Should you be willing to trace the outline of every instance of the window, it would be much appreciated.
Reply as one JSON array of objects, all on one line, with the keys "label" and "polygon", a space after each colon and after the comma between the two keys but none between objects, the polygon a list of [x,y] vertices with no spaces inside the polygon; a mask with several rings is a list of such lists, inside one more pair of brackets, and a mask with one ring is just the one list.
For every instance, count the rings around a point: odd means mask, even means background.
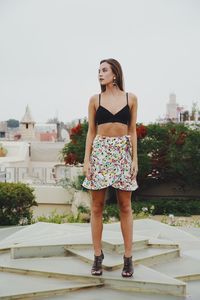
[{"label": "window", "polygon": [[5,132],[0,131],[0,138],[5,138]]}]

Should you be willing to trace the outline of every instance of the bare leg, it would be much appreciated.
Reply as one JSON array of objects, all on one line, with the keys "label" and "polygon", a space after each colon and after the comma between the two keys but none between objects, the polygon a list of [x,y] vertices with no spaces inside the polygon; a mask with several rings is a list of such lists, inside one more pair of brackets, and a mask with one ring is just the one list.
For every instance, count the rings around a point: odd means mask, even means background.
[{"label": "bare leg", "polygon": [[124,252],[125,257],[131,257],[132,255],[133,232],[133,218],[131,204],[131,193],[133,192],[129,191],[117,190],[117,197],[120,210],[120,214],[121,228],[124,241],[125,253]]},{"label": "bare leg", "polygon": [[104,206],[104,203],[106,188],[104,189],[93,191],[91,191],[92,198],[91,207],[91,224],[92,238],[94,250],[94,254],[98,257],[101,253],[102,246],[101,243],[103,227],[102,215]]}]

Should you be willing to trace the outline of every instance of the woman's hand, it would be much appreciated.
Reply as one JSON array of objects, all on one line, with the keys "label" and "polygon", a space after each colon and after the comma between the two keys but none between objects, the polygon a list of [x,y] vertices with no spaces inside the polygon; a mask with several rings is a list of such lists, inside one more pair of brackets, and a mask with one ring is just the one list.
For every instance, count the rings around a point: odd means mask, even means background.
[{"label": "woman's hand", "polygon": [[91,166],[89,161],[84,161],[83,169],[83,173],[89,181],[90,177],[91,179]]},{"label": "woman's hand", "polygon": [[136,179],[136,178],[138,171],[138,165],[137,161],[133,160],[132,159],[131,168],[131,177],[132,179]]}]

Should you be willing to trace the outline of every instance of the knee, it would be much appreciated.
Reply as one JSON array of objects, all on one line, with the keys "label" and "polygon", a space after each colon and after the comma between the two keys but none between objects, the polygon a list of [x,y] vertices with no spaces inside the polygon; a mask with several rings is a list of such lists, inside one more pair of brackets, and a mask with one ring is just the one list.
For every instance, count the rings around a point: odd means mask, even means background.
[{"label": "knee", "polygon": [[120,212],[124,214],[128,214],[133,212],[132,211],[131,204],[129,203],[121,203],[120,206]]},{"label": "knee", "polygon": [[92,213],[96,216],[102,215],[103,209],[103,204],[99,203],[93,203],[91,209],[92,209]]}]

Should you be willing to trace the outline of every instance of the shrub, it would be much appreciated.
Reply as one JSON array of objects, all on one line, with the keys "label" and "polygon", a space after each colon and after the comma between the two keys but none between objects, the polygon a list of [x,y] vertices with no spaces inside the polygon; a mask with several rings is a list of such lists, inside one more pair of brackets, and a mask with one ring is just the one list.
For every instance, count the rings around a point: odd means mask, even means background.
[{"label": "shrub", "polygon": [[90,210],[87,208],[83,206],[79,206],[78,208],[78,212],[77,216],[75,216],[71,213],[67,213],[61,214],[57,213],[56,209],[52,211],[50,215],[47,216],[43,215],[36,218],[32,221],[32,223],[41,222],[54,223],[58,224],[69,223],[88,223],[90,218],[89,213],[90,215]]},{"label": "shrub", "polygon": [[31,223],[32,215],[32,211],[29,209],[33,206],[38,206],[35,200],[35,196],[33,193],[34,189],[25,184],[21,183],[0,183],[0,225],[15,225],[22,224],[22,225]]},{"label": "shrub", "polygon": [[72,186],[77,190],[81,190],[86,191],[88,190],[82,186],[82,184],[85,178],[85,175],[78,175],[74,182],[72,182]]},{"label": "shrub", "polygon": [[[161,198],[163,199],[153,199],[149,200],[145,199],[135,200],[132,201],[132,209],[134,214],[136,218],[139,217],[144,217],[152,215],[167,215],[172,214],[175,216],[183,216],[200,215],[200,200],[191,199],[190,201],[179,199]],[[120,220],[120,212],[117,203],[111,203],[105,205],[103,212],[103,218],[104,222],[109,222],[110,219]]]},{"label": "shrub", "polygon": [[67,214],[58,214],[56,210],[57,209],[53,210],[49,216],[47,216],[43,215],[38,217],[33,220],[32,219],[32,223],[41,222],[54,223],[59,224],[66,223],[67,221]]},{"label": "shrub", "polygon": [[79,163],[83,163],[85,151],[85,146],[86,138],[88,127],[88,123],[86,120],[83,123],[79,123],[74,127],[71,129],[70,136],[71,140],[69,143],[65,144],[64,148],[61,151],[61,159],[63,159],[64,160],[66,164],[75,165]]},{"label": "shrub", "polygon": [[[189,187],[198,187],[200,180],[200,126],[196,125],[195,128],[191,128],[187,125],[181,123],[179,124],[170,123],[164,124],[150,124],[146,126],[138,123],[137,126],[138,156],[139,171],[137,178],[139,188],[136,192],[140,193],[144,189],[153,184],[157,185],[161,182],[175,182],[179,188],[184,191]],[[88,127],[86,119],[83,123],[80,123],[71,130],[71,141],[65,145],[61,152],[62,157],[66,164],[71,164],[75,165],[83,162],[85,150],[85,144]]]},{"label": "shrub", "polygon": [[137,200],[133,200],[132,203],[132,207],[134,211],[136,214],[140,212],[141,211],[143,207],[147,207],[149,211],[153,205],[154,207],[153,214],[156,215],[168,214],[172,214],[178,216],[182,216],[199,215],[200,213],[200,200],[192,199],[188,200],[180,199],[182,198],[176,199],[166,198],[150,199],[140,198]]},{"label": "shrub", "polygon": [[109,222],[110,219],[114,218],[116,221],[120,219],[120,217],[119,208],[117,204],[107,204],[109,205],[105,205],[103,212],[103,220],[105,223]]},{"label": "shrub", "polygon": [[75,188],[77,190],[87,191],[87,189],[82,186],[83,180],[85,179],[85,175],[79,175],[72,180],[71,181],[69,177],[65,177],[61,179],[57,182],[57,185],[59,185],[66,189],[71,188]]},{"label": "shrub", "polygon": [[191,129],[189,126],[182,124],[177,124],[170,123],[166,124],[151,124],[147,126],[147,134],[138,137],[138,156],[139,166],[138,181],[143,190],[144,186],[154,183],[175,181],[183,190],[188,186],[192,187],[194,186],[198,187],[200,179],[200,128]]}]

